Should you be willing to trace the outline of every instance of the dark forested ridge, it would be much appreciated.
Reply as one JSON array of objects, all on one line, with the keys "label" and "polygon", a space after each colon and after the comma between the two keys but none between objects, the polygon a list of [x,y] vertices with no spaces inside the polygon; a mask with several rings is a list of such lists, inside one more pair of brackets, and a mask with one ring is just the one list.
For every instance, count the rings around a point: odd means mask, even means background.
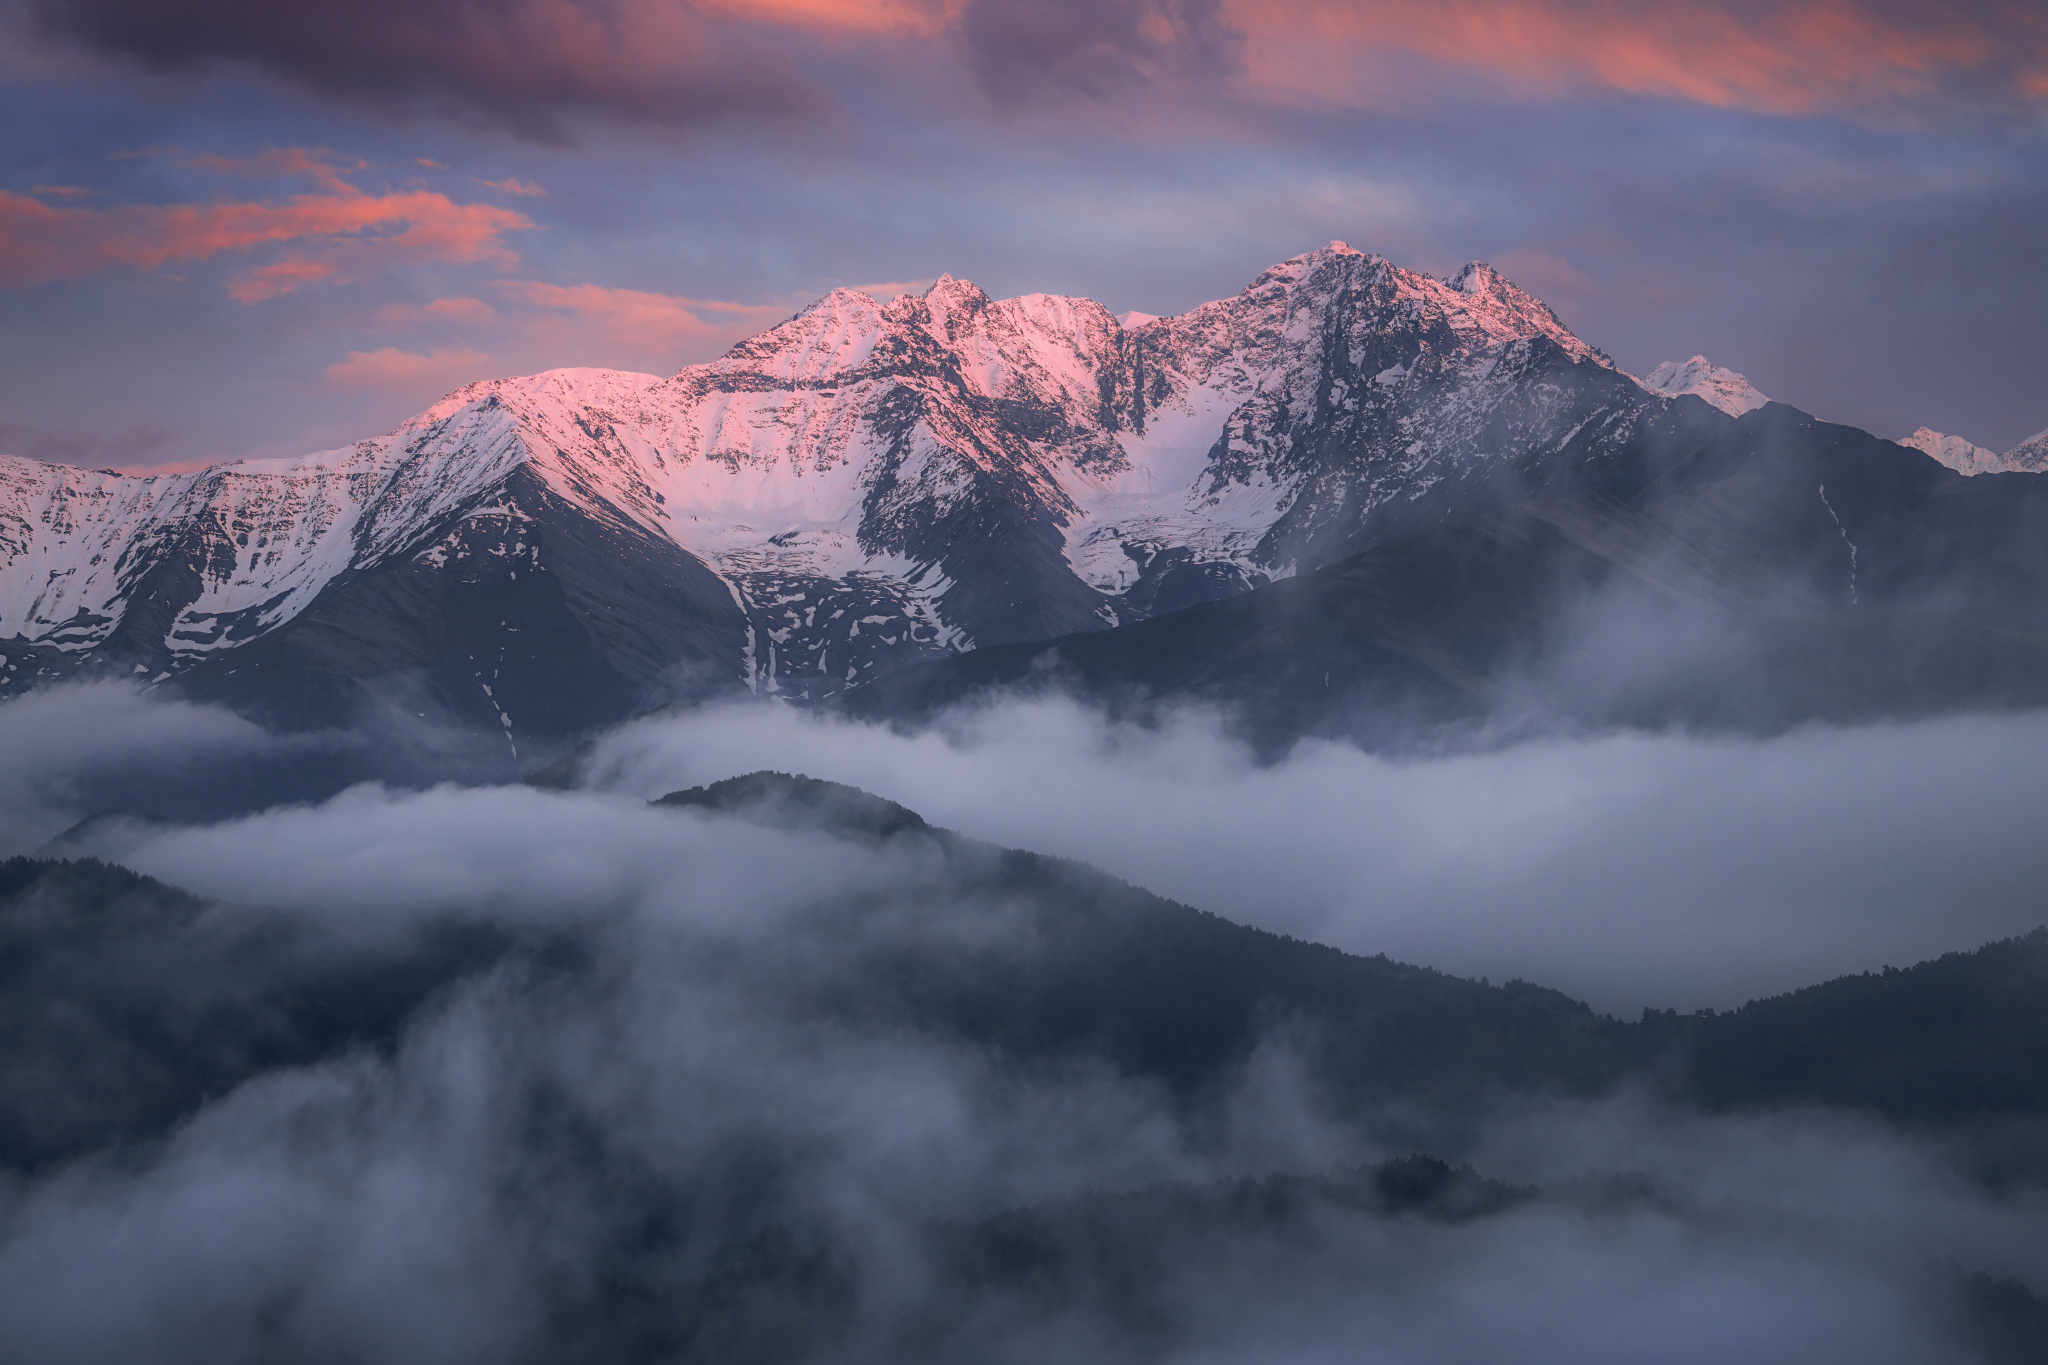
[{"label": "dark forested ridge", "polygon": [[[1911,967],[1847,977],[1728,1011],[1614,1020],[1557,991],[1518,980],[1495,986],[1269,933],[1167,900],[1080,863],[986,844],[928,825],[907,808],[838,784],[762,772],[665,797],[658,804],[914,848],[930,862],[915,894],[1026,917],[1028,936],[861,940],[859,961],[809,1007],[939,1032],[1020,1060],[1090,1054],[1198,1104],[1229,1086],[1264,1040],[1280,1036],[1298,1050],[1333,1108],[1363,1118],[1397,1099],[1447,1116],[1471,1112],[1511,1094],[1593,1097],[1640,1083],[1673,1100],[1720,1110],[1836,1105],[1935,1130],[1992,1121],[2048,1121],[2048,929]],[[502,928],[481,912],[344,952],[300,922],[262,910],[217,906],[113,865],[15,859],[0,866],[0,1025],[0,1157],[15,1165],[63,1157],[120,1136],[151,1132],[252,1075],[390,1041],[438,990],[514,956],[534,971],[575,974],[589,967],[571,926],[545,941]],[[822,896],[818,931],[829,938],[832,918],[879,914],[871,896],[838,902]]]},{"label": "dark forested ridge", "polygon": [[[560,1233],[543,1191],[573,1208],[588,1265],[546,1282],[520,1360],[771,1361],[824,1358],[858,1338],[861,1359],[971,1360],[1058,1322],[1087,1333],[1089,1359],[1172,1360],[1237,1320],[1203,1283],[1327,1312],[1330,1264],[1368,1268],[1338,1296],[1405,1293],[1413,1256],[1566,1226],[1605,1239],[1684,1209],[1690,1196],[1647,1177],[1611,1173],[1564,1185],[1508,1185],[1455,1161],[1488,1120],[1633,1093],[1679,1114],[1845,1110],[1923,1137],[1988,1192],[2048,1180],[2048,929],[1907,968],[1847,977],[1728,1011],[1619,1020],[1526,981],[1492,985],[1249,928],[1165,899],[1079,863],[989,845],[930,825],[906,807],[840,784],[763,771],[669,795],[654,804],[683,820],[758,822],[891,869],[884,881],[819,885],[807,908],[763,938],[646,934],[603,905],[508,917],[487,904],[348,928],[300,914],[218,904],[105,862],[14,859],[0,864],[0,1168],[30,1180],[78,1159],[139,1161],[178,1147],[193,1118],[268,1079],[401,1067],[409,1042],[468,1001],[509,1007],[492,1161],[548,1179],[493,1185],[506,1217]],[[1187,1152],[1225,1132],[1253,1074],[1282,1054],[1310,1112],[1362,1152],[1441,1153],[1222,1179],[1163,1176],[967,1214],[914,1218],[883,1251],[792,1198],[834,1139],[800,1127],[651,1163],[634,1100],[554,1073],[524,1030],[595,1029],[604,1050],[636,1047],[618,1032],[646,1022],[645,1001],[711,989],[803,1039],[910,1040],[985,1067],[989,1085],[1103,1075],[1169,1116]],[[2030,1283],[1975,1262],[1923,1274],[1930,1316],[1991,1365],[2036,1365],[2043,1301]],[[671,1034],[642,1053],[657,1064],[638,1084],[661,1084]],[[684,1088],[688,1104],[732,1102],[735,1094]],[[743,1047],[733,1074],[759,1082]],[[909,1288],[899,1262],[927,1267]]]},{"label": "dark forested ridge", "polygon": [[1749,1004],[1736,1011],[1686,1021],[1689,1095],[1706,1104],[1730,1108],[1808,1102],[1865,1107],[1897,1120],[1934,1125],[1965,1115],[2001,1115],[2048,1119],[2048,928],[1902,969],[1892,968],[1846,977]]},{"label": "dark forested ridge", "polygon": [[129,870],[94,860],[52,861],[16,857],[0,863],[0,1083],[0,1163],[17,1170],[76,1156],[114,1142],[161,1135],[203,1103],[260,1074],[331,1058],[359,1047],[389,1047],[407,1022],[442,986],[502,956],[507,936],[483,924],[441,926],[377,948],[340,948],[303,924],[272,912],[216,905]]}]

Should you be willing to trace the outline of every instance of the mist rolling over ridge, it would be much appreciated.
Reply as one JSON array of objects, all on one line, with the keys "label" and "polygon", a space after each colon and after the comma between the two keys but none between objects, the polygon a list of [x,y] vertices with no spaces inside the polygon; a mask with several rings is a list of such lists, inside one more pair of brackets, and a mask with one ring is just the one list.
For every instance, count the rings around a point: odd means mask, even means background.
[{"label": "mist rolling over ridge", "polygon": [[[2032,928],[2030,798],[2042,733],[2025,715],[1740,740],[1644,735],[1555,736],[1395,760],[1316,741],[1271,764],[1200,712],[1149,729],[1047,701],[957,714],[947,730],[908,734],[758,704],[640,721],[580,758],[584,789],[358,787],[326,800],[196,825],[104,815],[59,835],[49,853],[116,858],[155,882],[90,861],[9,863],[4,898],[12,1008],[47,1022],[19,1032],[3,1077],[10,1190],[0,1284],[11,1320],[47,1358],[375,1357],[435,1340],[448,1358],[906,1358],[1314,1354],[1366,1332],[1399,1359],[1467,1359],[1537,1337],[1560,1359],[1795,1357],[1819,1349],[1904,1361],[2000,1347],[2037,1313],[2041,1095],[1958,1065],[1986,1028],[2008,1048],[2048,1045],[2040,936],[1968,959],[1729,1014],[1745,998]],[[154,712],[168,767],[236,732],[219,714],[90,690],[46,693],[31,721],[49,739]],[[942,827],[1090,859],[1291,939],[1260,936],[1077,865],[1000,852]],[[798,758],[904,802],[776,779],[697,784]],[[17,839],[60,822],[51,771],[9,793]],[[1890,1057],[1887,1029],[1934,1006],[1933,1058]],[[114,1265],[126,1289],[85,1315],[70,1294]],[[1717,939],[1701,925],[1761,891],[1772,898]],[[1873,1043],[1854,1059],[1824,1052],[1844,1016]],[[1762,1062],[1791,1043],[1820,1050],[1805,1073]]]}]

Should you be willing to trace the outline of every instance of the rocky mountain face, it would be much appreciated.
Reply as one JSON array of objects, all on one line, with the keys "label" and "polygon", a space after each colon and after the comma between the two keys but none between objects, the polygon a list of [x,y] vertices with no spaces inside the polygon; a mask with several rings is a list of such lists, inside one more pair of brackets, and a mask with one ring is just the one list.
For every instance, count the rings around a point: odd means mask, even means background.
[{"label": "rocky mountain face", "polygon": [[1862,723],[1949,711],[2048,706],[2048,481],[2019,474],[1969,480],[1899,445],[1774,404],[1732,422],[1698,404],[1595,461],[1528,460],[1518,495],[1445,504],[1441,518],[1265,589],[1107,631],[984,650],[900,670],[833,702],[860,718],[919,721],[985,693],[1056,688],[1136,719],[1192,703],[1217,707],[1262,751],[1279,755],[1305,734],[1345,738],[1379,749],[1436,743],[1447,729],[1500,734],[1565,727],[1673,726],[1701,732],[1774,733],[1803,723]]},{"label": "rocky mountain face", "polygon": [[464,387],[380,439],[310,456],[143,478],[0,458],[0,696],[42,678],[111,671],[303,725],[338,723],[370,707],[457,722],[517,755],[657,703],[749,692],[823,699],[903,666],[976,649],[1114,629],[1245,592],[1438,527],[1471,509],[1577,497],[1655,451],[1746,440],[1735,415],[1765,401],[1746,382],[1699,359],[1634,381],[1532,297],[1480,263],[1438,280],[1336,243],[1268,269],[1237,295],[1171,318],[1110,314],[1094,301],[1039,295],[999,301],[953,278],[888,303],[842,289],[714,361],[666,377],[575,369]]},{"label": "rocky mountain face", "polygon": [[2048,429],[2029,438],[2005,453],[2003,459],[2007,472],[2048,472]]}]

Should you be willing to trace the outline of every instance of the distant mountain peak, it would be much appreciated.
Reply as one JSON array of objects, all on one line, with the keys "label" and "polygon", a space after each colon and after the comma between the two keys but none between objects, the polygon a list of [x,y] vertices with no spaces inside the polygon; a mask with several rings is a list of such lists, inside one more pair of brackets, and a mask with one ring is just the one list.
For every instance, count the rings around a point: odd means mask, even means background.
[{"label": "distant mountain peak", "polygon": [[1766,405],[1771,400],[1741,374],[1725,368],[1716,367],[1704,356],[1696,355],[1685,362],[1665,361],[1639,382],[1650,391],[1664,397],[1673,398],[1689,394],[1698,397],[1732,416],[1738,416]]},{"label": "distant mountain peak", "polygon": [[1977,445],[1960,436],[1940,433],[1924,425],[1897,444],[1920,451],[1944,465],[1966,475],[2000,471],[2004,469],[2002,458],[1997,452]]},{"label": "distant mountain peak", "polygon": [[[1652,404],[1546,306],[1481,261],[1441,280],[1335,240],[1268,268],[1238,293],[1165,318],[1046,293],[999,299],[951,274],[886,301],[843,286],[712,360],[663,376],[578,368],[465,385],[387,435],[311,455],[140,480],[0,458],[0,689],[90,666],[150,680],[244,676],[227,656],[262,639],[269,651],[400,579],[457,615],[384,614],[377,661],[436,657],[449,707],[487,727],[528,726],[565,693],[535,663],[530,687],[498,667],[505,648],[540,648],[540,625],[511,623],[489,593],[523,594],[614,675],[619,696],[664,695],[679,657],[711,686],[826,696],[908,661],[1005,641],[1044,639],[1168,612],[1314,567],[1440,486],[1439,500],[1490,467],[1552,458],[1600,414]],[[475,640],[443,643],[461,612],[477,615]],[[652,588],[633,575],[650,564],[668,577]],[[559,575],[583,597],[550,597]]]},{"label": "distant mountain peak", "polygon": [[2008,451],[2001,457],[2006,469],[2017,472],[2048,472],[2048,430],[2043,430]]},{"label": "distant mountain peak", "polygon": [[650,803],[660,808],[703,810],[734,815],[779,828],[817,830],[846,837],[886,839],[899,834],[929,832],[931,828],[918,812],[856,787],[802,775],[763,770],[668,794]]},{"label": "distant mountain peak", "polygon": [[2003,453],[1975,444],[1960,436],[1944,434],[1923,426],[1897,444],[1917,450],[1964,475],[2014,472],[2033,473],[2048,472],[2048,431],[2041,432]]}]

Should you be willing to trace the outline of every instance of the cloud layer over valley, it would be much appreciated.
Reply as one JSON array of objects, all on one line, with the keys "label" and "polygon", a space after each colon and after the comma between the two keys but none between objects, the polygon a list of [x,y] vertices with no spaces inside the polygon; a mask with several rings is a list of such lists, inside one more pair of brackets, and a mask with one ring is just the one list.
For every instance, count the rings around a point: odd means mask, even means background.
[{"label": "cloud layer over valley", "polygon": [[1086,860],[1160,893],[1248,924],[1474,976],[1524,976],[1586,997],[1605,1009],[1726,1007],[1834,974],[1894,965],[2035,927],[2047,917],[2037,893],[2048,870],[2033,819],[2048,794],[2048,717],[1963,717],[1858,730],[1816,727],[1764,740],[1628,732],[1526,740],[1431,756],[1382,758],[1343,744],[1305,741],[1282,763],[1261,766],[1210,717],[1184,713],[1159,730],[1115,725],[1063,701],[1044,701],[956,715],[950,729],[912,737],[765,708],[740,708],[641,722],[601,742],[587,770],[597,787],[651,795],[757,767],[797,770],[866,787],[978,838]]},{"label": "cloud layer over valley", "polygon": [[[932,1009],[929,984],[986,969],[1030,979],[1047,946],[1025,884],[986,880],[942,844],[647,806],[645,795],[762,766],[858,780],[973,835],[1082,856],[1222,914],[1452,968],[1536,976],[1576,958],[1595,998],[1692,1002],[1831,972],[1888,942],[1904,957],[2018,927],[2017,889],[2038,878],[2025,837],[2046,730],[2034,719],[1961,721],[1740,743],[1635,736],[1544,741],[1399,763],[1317,744],[1261,769],[1197,715],[1147,733],[1051,703],[957,718],[951,733],[912,738],[759,706],[644,722],[606,739],[589,761],[596,789],[358,787],[327,800],[186,828],[101,820],[73,839],[223,904],[196,910],[124,890],[96,920],[67,921],[61,885],[15,894],[0,928],[42,965],[9,988],[30,1009],[50,973],[68,972],[75,1017],[156,1021],[198,1067],[235,1020],[289,1061],[246,1068],[170,1124],[128,1126],[118,1148],[80,1136],[0,1184],[0,1313],[39,1360],[712,1359],[1321,1359],[1331,1351],[1446,1363],[1513,1352],[1538,1360],[1924,1360],[1971,1349],[1985,1330],[1970,1297],[2048,1278],[2038,1194],[1963,1180],[1941,1145],[1841,1113],[1706,1117],[1631,1093],[1593,1102],[1509,1098],[1435,1133],[1477,1176],[1371,1163],[1402,1156],[1400,1108],[1335,1108],[1283,1019],[1216,1087],[1191,1092],[1071,1048],[1036,1051]],[[62,744],[145,717],[167,741],[137,765],[185,763],[207,745],[263,743],[211,713],[77,690],[0,708],[48,736],[41,785],[9,794],[19,809],[53,792]],[[347,1000],[408,1002],[325,1043],[316,1001],[329,980],[358,981]],[[0,1081],[10,1115],[37,1114],[38,1076],[18,1049]]]}]

